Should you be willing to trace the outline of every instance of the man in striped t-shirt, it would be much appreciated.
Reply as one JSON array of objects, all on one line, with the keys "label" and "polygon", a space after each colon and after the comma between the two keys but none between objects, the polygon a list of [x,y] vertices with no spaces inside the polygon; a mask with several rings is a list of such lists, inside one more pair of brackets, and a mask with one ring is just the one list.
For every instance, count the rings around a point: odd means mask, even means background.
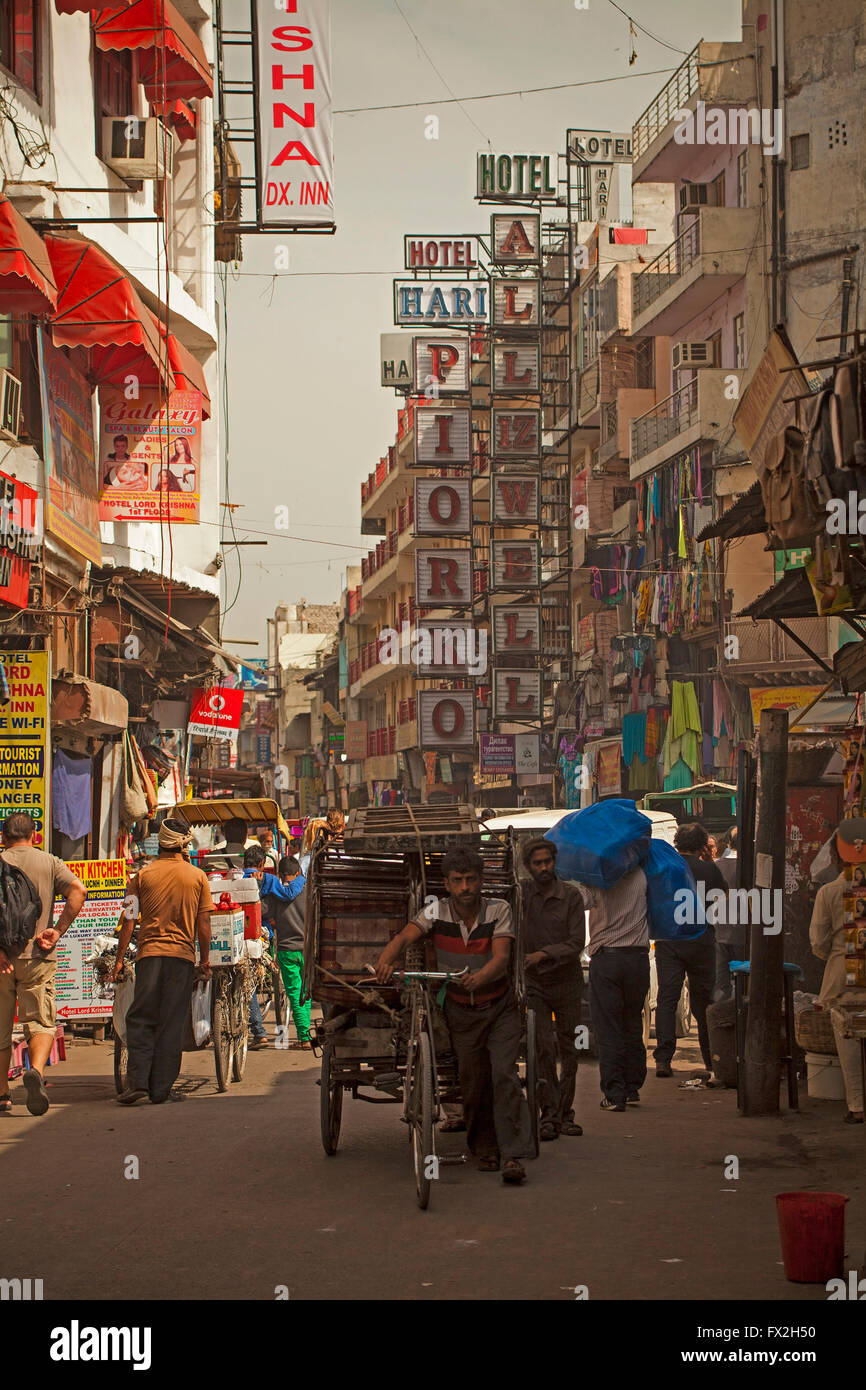
[{"label": "man in striped t-shirt", "polygon": [[390,981],[394,965],[408,945],[430,934],[436,951],[437,969],[458,972],[468,966],[471,973],[446,988],[445,1014],[457,1058],[469,1148],[482,1171],[498,1171],[502,1160],[503,1182],[521,1183],[527,1176],[520,1160],[531,1153],[529,1114],[516,1070],[521,1038],[520,1018],[510,985],[509,969],[514,931],[510,906],[503,899],[483,899],[481,893],[483,862],[476,852],[454,847],[443,856],[442,871],[449,898],[429,903],[384,949],[377,964],[377,978],[383,983]]}]

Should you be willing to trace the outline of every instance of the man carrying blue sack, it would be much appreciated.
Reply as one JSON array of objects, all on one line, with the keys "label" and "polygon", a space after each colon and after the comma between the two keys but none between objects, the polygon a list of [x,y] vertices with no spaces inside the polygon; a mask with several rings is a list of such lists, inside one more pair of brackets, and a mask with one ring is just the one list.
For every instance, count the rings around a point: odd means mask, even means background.
[{"label": "man carrying blue sack", "polygon": [[591,1018],[599,1061],[603,1110],[625,1112],[627,1104],[638,1104],[647,1073],[646,1052],[643,1040],[643,1006],[649,987],[649,927],[647,909],[647,881],[643,869],[637,865],[606,889],[578,884],[589,913],[589,975]]}]

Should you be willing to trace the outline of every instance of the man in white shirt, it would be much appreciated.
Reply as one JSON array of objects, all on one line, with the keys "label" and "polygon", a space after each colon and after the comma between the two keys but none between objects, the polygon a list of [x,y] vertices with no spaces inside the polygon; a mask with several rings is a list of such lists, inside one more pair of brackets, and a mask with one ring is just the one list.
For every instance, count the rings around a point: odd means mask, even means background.
[{"label": "man in white shirt", "polygon": [[647,884],[643,869],[636,867],[607,889],[578,884],[589,914],[589,938],[587,949],[590,959],[589,977],[591,1018],[599,1060],[603,1110],[625,1112],[627,1104],[639,1104],[639,1092],[646,1079],[646,1051],[643,1040],[643,1006],[649,987],[649,933],[646,896]]}]

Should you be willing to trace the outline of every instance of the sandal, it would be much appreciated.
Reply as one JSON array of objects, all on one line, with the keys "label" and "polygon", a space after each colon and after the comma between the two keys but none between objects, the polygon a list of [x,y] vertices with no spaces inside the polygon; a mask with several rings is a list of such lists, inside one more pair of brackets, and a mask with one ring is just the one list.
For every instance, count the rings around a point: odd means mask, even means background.
[{"label": "sandal", "polygon": [[492,1156],[486,1157],[482,1157],[477,1160],[477,1169],[481,1172],[499,1172],[500,1160]]},{"label": "sandal", "polygon": [[554,1123],[550,1122],[545,1122],[540,1126],[539,1136],[542,1141],[551,1141],[559,1138],[559,1131]]},{"label": "sandal", "polygon": [[860,1124],[864,1123],[864,1112],[859,1112],[847,1111],[843,1121],[848,1124]]},{"label": "sandal", "polygon": [[310,1040],[296,1040],[289,1043],[289,1050],[311,1051],[311,1044]]},{"label": "sandal", "polygon": [[505,1164],[502,1171],[502,1178],[504,1183],[511,1184],[519,1184],[525,1181],[527,1176],[522,1164],[516,1159],[508,1159]]},{"label": "sandal", "polygon": [[454,1117],[448,1118],[441,1122],[438,1130],[442,1133],[465,1132],[467,1127],[464,1119]]},{"label": "sandal", "polygon": [[11,1095],[8,1091],[4,1096],[0,1096],[0,1114],[12,1114],[12,1102]]}]

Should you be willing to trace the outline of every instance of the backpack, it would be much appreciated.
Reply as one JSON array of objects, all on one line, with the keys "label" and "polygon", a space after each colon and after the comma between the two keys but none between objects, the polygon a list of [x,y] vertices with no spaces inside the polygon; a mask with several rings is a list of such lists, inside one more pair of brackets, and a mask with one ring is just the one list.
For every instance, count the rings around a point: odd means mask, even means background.
[{"label": "backpack", "polygon": [[34,884],[22,870],[7,861],[0,854],[0,949],[12,954],[18,954],[33,936],[42,910],[42,903]]},{"label": "backpack", "polygon": [[544,836],[557,847],[556,867],[559,878],[578,881],[592,887],[607,889],[642,861],[650,846],[651,820],[636,810],[634,801],[623,798],[611,798],[562,817]]},{"label": "backpack", "polygon": [[683,941],[698,939],[705,932],[706,925],[697,921],[697,892],[694,877],[686,860],[666,841],[654,839],[642,864],[647,881],[647,914],[650,938],[656,940]]}]

